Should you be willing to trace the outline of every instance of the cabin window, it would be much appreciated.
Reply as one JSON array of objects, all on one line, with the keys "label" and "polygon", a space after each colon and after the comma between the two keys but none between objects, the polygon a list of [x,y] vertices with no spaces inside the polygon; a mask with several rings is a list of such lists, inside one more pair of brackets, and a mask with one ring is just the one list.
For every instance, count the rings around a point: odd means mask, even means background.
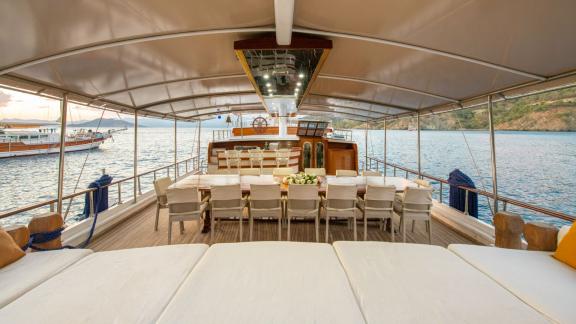
[{"label": "cabin window", "polygon": [[321,142],[317,142],[316,145],[316,167],[319,168],[324,168],[324,144]]},{"label": "cabin window", "polygon": [[312,150],[312,146],[310,142],[305,142],[303,145],[303,168],[310,168],[311,166]]}]

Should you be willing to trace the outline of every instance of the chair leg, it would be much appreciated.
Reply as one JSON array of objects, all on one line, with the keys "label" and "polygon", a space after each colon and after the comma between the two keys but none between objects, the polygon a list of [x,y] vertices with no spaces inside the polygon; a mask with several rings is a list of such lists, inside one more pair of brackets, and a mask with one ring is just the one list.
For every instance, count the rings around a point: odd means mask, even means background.
[{"label": "chair leg", "polygon": [[315,228],[316,242],[319,242],[319,218],[320,217],[316,216],[315,221]]},{"label": "chair leg", "polygon": [[252,241],[253,239],[253,219],[251,215],[249,215],[249,241]]},{"label": "chair leg", "polygon": [[218,218],[214,217],[214,213],[212,211],[210,226],[211,226],[210,233],[210,244],[214,243],[213,242],[214,233],[216,226],[215,227],[216,219]]},{"label": "chair leg", "polygon": [[157,203],[156,208],[156,212],[155,225],[154,230],[157,231],[158,231],[159,216],[160,212],[160,207]]},{"label": "chair leg", "polygon": [[180,221],[180,234],[183,235],[184,233],[184,222],[182,221]]},{"label": "chair leg", "polygon": [[411,230],[413,234],[415,230],[415,225],[416,221],[414,219],[412,222],[412,227]]},{"label": "chair leg", "polygon": [[325,242],[328,243],[329,231],[329,218],[330,217],[326,216],[326,221],[325,219],[326,223],[325,225],[326,229],[325,238]]},{"label": "chair leg", "polygon": [[390,218],[390,224],[391,234],[392,242],[395,242],[395,231],[393,218]]},{"label": "chair leg", "polygon": [[428,222],[427,220],[428,224],[429,234],[429,243],[431,246],[432,242],[432,237],[431,239],[432,234],[431,225],[432,227],[431,222],[432,224],[431,220],[431,218]]},{"label": "chair leg", "polygon": [[281,237],[282,225],[282,217],[279,217],[278,220],[278,241],[281,241]]},{"label": "chair leg", "polygon": [[244,215],[240,214],[239,219],[239,241],[242,242],[243,240],[243,224],[242,220],[243,216]]},{"label": "chair leg", "polygon": [[406,222],[403,218],[402,221],[402,228],[403,238],[403,242],[406,243]]},{"label": "chair leg", "polygon": [[367,239],[367,222],[368,222],[365,213],[364,216],[364,241],[368,240]]},{"label": "chair leg", "polygon": [[169,220],[168,225],[168,245],[171,245],[172,227],[172,224],[171,220]]},{"label": "chair leg", "polygon": [[354,218],[352,218],[354,237],[354,241],[357,241],[357,224],[355,216]]},{"label": "chair leg", "polygon": [[290,241],[291,239],[291,231],[290,224],[291,226],[290,218],[287,214],[287,241]]}]

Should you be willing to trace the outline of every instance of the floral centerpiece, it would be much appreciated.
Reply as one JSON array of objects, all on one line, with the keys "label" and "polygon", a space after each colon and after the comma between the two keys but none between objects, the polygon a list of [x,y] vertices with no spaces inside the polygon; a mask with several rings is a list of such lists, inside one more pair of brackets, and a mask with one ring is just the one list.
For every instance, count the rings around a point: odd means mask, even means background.
[{"label": "floral centerpiece", "polygon": [[283,178],[283,184],[317,184],[319,181],[317,176],[315,175],[311,175],[303,173],[305,172],[301,172],[297,174],[292,174]]}]

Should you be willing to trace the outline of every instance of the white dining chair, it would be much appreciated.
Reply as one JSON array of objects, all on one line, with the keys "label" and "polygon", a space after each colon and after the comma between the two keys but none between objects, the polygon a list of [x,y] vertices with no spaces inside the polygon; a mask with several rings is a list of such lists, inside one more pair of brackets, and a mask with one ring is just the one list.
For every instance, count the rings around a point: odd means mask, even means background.
[{"label": "white dining chair", "polygon": [[359,198],[357,205],[362,212],[364,224],[364,240],[367,241],[367,227],[368,219],[377,219],[381,221],[380,229],[385,229],[389,219],[391,223],[391,239],[393,243],[395,241],[393,220],[395,214],[393,208],[396,190],[395,186],[382,186],[368,185],[365,192],[364,198]]},{"label": "white dining chair", "polygon": [[367,171],[362,171],[362,176],[382,176],[381,172],[372,170],[365,170]]},{"label": "white dining chair", "polygon": [[173,182],[170,177],[163,177],[154,181],[154,188],[156,196],[156,213],[154,230],[157,231],[158,227],[160,212],[160,208],[167,208],[167,202],[166,191]]},{"label": "white dining chair", "polygon": [[231,169],[232,167],[239,168],[241,167],[240,151],[234,150],[226,150],[225,152],[226,164],[228,169]]},{"label": "white dining chair", "polygon": [[288,167],[291,153],[291,149],[278,149],[276,152],[276,167],[279,168],[282,166]]},{"label": "white dining chair", "polygon": [[261,175],[261,169],[257,168],[241,168],[238,170],[238,174],[241,175],[250,175],[257,176]]},{"label": "white dining chair", "polygon": [[431,188],[431,185],[429,181],[421,179],[417,179],[413,181],[419,186],[417,187]]},{"label": "white dining chair", "polygon": [[281,235],[283,208],[280,185],[278,184],[262,185],[250,184],[249,209],[248,208],[249,215],[249,240],[252,241],[253,237],[253,229],[254,219],[269,218],[278,220],[278,240],[281,240]]},{"label": "white dining chair", "polygon": [[287,240],[291,241],[291,220],[294,218],[300,218],[307,219],[314,218],[315,222],[315,230],[316,242],[319,242],[319,219],[320,197],[318,194],[318,186],[310,184],[289,184],[285,208],[285,212],[287,221]]},{"label": "white dining chair", "polygon": [[326,176],[326,172],[325,168],[305,168],[305,174],[319,176]]},{"label": "white dining chair", "polygon": [[281,168],[274,168],[272,172],[272,175],[275,177],[281,177],[288,176],[295,173],[293,169],[289,167],[285,167]]},{"label": "white dining chair", "polygon": [[240,184],[235,184],[233,185],[229,185],[215,186],[211,187],[210,207],[211,217],[211,227],[210,242],[213,242],[214,231],[216,230],[216,224],[219,219],[230,218],[238,218],[239,222],[239,241],[242,241],[243,237],[243,225],[244,209],[246,206],[246,200],[242,195]]},{"label": "white dining chair", "polygon": [[336,170],[336,176],[339,177],[354,177],[358,176],[358,175],[357,171],[353,170]]},{"label": "white dining chair", "polygon": [[356,206],[357,198],[357,185],[335,185],[327,184],[326,197],[322,197],[322,203],[326,225],[326,234],[325,241],[328,242],[329,236],[329,222],[330,218],[343,219],[353,222],[354,240],[357,241],[357,229],[356,218],[360,216],[360,214]]},{"label": "white dining chair", "polygon": [[400,217],[400,226],[403,237],[403,242],[406,242],[406,222],[412,221],[412,232],[414,232],[415,221],[426,221],[426,229],[429,235],[429,244],[431,244],[431,238],[432,234],[431,221],[432,193],[432,188],[419,188],[407,187],[402,196],[402,201],[395,200],[394,209]]},{"label": "white dining chair", "polygon": [[256,165],[260,170],[263,166],[263,154],[262,150],[258,149],[252,149],[247,152],[249,152],[249,156],[251,168],[255,168]]},{"label": "white dining chair", "polygon": [[196,220],[200,221],[203,219],[203,215],[207,207],[209,196],[202,199],[199,190],[195,186],[190,188],[170,188],[166,191],[168,211],[169,212],[168,227],[168,244],[171,244],[173,222],[180,222],[180,234],[184,233],[183,221],[187,221]]}]

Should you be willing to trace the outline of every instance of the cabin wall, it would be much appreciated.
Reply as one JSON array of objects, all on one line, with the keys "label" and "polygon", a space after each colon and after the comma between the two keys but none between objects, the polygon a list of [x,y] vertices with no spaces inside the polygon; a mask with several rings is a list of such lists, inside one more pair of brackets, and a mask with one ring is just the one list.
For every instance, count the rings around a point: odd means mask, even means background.
[{"label": "cabin wall", "polygon": [[[233,128],[232,131],[233,136],[239,136],[268,135],[279,135],[279,128],[276,126],[270,126],[268,127],[260,128],[256,129],[252,127],[237,128]],[[296,135],[297,127],[288,127],[287,135]]]}]

